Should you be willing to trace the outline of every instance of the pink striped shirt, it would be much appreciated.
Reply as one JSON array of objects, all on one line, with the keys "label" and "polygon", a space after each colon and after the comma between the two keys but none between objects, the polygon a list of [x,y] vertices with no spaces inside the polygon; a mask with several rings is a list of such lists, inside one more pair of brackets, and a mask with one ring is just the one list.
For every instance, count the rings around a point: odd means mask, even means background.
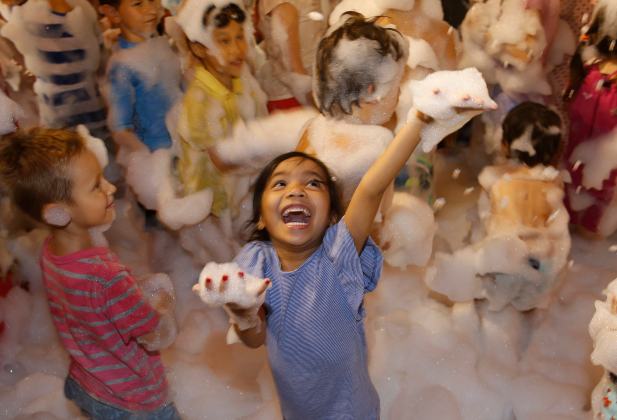
[{"label": "pink striped shirt", "polygon": [[101,247],[88,249],[64,256],[53,255],[49,249],[49,237],[42,248],[41,263],[52,318],[64,346],[70,356],[69,374],[88,394],[102,402],[128,411],[149,411],[157,409],[168,403],[168,387],[159,353],[149,353],[136,342],[135,338],[153,331],[159,322],[159,316],[146,301],[129,271],[108,248]]}]

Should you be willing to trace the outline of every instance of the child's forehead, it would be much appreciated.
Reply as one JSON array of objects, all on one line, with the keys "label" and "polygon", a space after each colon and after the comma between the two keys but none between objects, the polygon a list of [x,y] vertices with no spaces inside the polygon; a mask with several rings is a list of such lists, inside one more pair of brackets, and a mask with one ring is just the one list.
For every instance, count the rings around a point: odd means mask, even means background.
[{"label": "child's forehead", "polygon": [[273,171],[271,177],[279,175],[286,175],[313,174],[321,176],[325,178],[326,174],[324,170],[321,166],[311,159],[300,157],[291,157],[279,163]]},{"label": "child's forehead", "polygon": [[67,172],[73,182],[88,182],[93,178],[98,177],[102,171],[99,163],[95,155],[91,151],[85,148],[81,152],[71,158],[68,164]]}]

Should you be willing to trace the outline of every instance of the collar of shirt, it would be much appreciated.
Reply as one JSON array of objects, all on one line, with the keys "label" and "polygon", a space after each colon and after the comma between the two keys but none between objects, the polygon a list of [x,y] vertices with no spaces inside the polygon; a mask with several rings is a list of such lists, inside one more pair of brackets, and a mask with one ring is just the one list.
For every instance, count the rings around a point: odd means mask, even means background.
[{"label": "collar of shirt", "polygon": [[219,100],[224,100],[231,95],[238,95],[242,94],[243,88],[242,82],[240,78],[232,78],[232,89],[231,91],[225,86],[211,73],[202,66],[198,66],[195,71],[195,79],[202,83],[210,95]]},{"label": "collar of shirt", "polygon": [[119,37],[118,38],[118,45],[120,49],[126,49],[131,48],[137,45],[137,43],[131,42],[121,36]]}]

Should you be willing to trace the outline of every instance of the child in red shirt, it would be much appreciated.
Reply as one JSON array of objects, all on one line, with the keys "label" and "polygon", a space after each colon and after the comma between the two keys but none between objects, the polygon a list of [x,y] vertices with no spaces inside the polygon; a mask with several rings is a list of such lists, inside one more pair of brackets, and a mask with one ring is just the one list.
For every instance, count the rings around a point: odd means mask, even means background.
[{"label": "child in red shirt", "polygon": [[70,357],[70,365],[65,387],[66,395],[93,419],[125,418],[133,415],[159,419],[179,419],[178,414],[168,395],[168,387],[160,357],[155,351],[173,342],[176,332],[172,313],[173,301],[171,294],[159,294],[152,306],[147,302],[130,272],[107,247],[94,247],[89,230],[109,224],[114,220],[114,193],[117,189],[103,177],[101,165],[79,134],[69,131],[36,128],[27,132],[18,132],[4,137],[0,143],[0,178],[7,188],[15,204],[28,215],[50,227],[51,233],[43,245],[41,264],[51,315],[62,342]]}]

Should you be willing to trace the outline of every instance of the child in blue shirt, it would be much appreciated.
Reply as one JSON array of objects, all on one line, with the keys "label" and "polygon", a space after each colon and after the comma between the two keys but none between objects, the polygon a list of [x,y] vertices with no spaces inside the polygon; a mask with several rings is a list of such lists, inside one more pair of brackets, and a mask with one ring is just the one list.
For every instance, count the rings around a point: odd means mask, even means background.
[{"label": "child in blue shirt", "polygon": [[110,59],[107,71],[109,114],[108,122],[114,138],[117,143],[131,151],[143,149],[144,145],[151,151],[161,148],[168,148],[173,144],[165,123],[166,115],[175,101],[180,96],[181,72],[179,60],[170,47],[166,37],[157,36],[157,26],[163,13],[159,0],[101,0],[101,10],[115,27],[119,27],[121,34],[115,50]]}]

